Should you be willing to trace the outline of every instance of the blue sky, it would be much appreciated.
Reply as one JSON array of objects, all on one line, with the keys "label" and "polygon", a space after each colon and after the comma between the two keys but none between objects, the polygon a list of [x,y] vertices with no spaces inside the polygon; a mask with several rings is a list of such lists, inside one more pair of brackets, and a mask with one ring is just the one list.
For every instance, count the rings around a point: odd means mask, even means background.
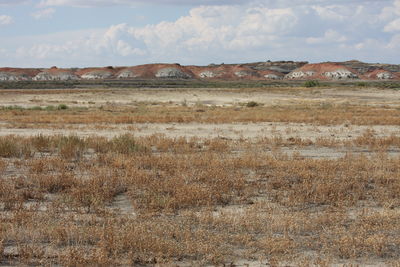
[{"label": "blue sky", "polygon": [[92,0],[0,0],[0,66],[21,67],[49,67],[55,65],[61,67],[107,66],[121,66],[160,62],[202,65],[212,63],[234,63],[270,60],[306,60],[312,62],[358,59],[369,62],[394,63],[400,64],[400,0],[257,0],[251,1],[235,0]]}]

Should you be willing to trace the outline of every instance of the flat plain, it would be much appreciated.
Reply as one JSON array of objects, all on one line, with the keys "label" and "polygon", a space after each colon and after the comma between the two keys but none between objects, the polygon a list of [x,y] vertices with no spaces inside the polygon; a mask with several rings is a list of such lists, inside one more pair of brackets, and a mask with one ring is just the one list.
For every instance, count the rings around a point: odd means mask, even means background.
[{"label": "flat plain", "polygon": [[198,265],[257,266],[400,266],[400,102],[399,89],[332,85],[310,88],[296,87],[240,88],[159,88],[0,89],[0,241],[1,265],[25,265],[186,266]]}]

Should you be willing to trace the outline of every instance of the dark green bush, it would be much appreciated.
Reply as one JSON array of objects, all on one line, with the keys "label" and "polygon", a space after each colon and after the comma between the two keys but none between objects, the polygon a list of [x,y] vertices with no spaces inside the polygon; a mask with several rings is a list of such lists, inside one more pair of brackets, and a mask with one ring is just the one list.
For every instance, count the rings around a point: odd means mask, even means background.
[{"label": "dark green bush", "polygon": [[304,83],[304,87],[308,87],[308,88],[312,87],[316,87],[320,85],[318,81],[314,80],[309,80],[311,81],[307,81]]},{"label": "dark green bush", "polygon": [[254,101],[251,101],[247,103],[246,106],[247,107],[255,107],[260,105],[258,103]]},{"label": "dark green bush", "polygon": [[61,104],[57,106],[57,110],[64,110],[68,109],[68,106],[64,104]]}]

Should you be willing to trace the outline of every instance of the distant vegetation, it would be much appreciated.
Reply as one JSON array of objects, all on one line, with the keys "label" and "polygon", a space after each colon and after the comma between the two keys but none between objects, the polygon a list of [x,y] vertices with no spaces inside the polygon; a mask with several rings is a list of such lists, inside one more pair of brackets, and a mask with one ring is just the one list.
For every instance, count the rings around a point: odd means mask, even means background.
[{"label": "distant vegetation", "polygon": [[52,81],[44,82],[30,81],[8,82],[0,82],[0,89],[62,89],[85,88],[259,88],[282,87],[310,87],[319,86],[324,87],[329,86],[352,87],[356,86],[386,88],[400,88],[400,82],[396,81],[307,81],[305,82],[300,80],[294,81],[288,80],[282,81],[257,81],[247,80],[229,81],[215,80],[209,81],[192,79],[192,80],[155,79],[134,79],[132,80],[108,80],[86,81]]}]

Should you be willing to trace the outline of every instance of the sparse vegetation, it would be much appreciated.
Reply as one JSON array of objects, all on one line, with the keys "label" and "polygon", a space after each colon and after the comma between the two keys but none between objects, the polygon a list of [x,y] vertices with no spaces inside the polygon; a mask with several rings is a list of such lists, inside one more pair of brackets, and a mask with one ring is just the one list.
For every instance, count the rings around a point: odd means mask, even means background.
[{"label": "sparse vegetation", "polygon": [[[138,103],[122,105],[117,102],[86,108],[77,107],[72,101],[42,103],[38,106],[26,107],[20,102],[2,108],[0,113],[1,129],[44,129],[40,135],[0,135],[0,248],[2,265],[96,265],[113,266],[142,265],[209,265],[268,264],[272,266],[327,266],[337,264],[364,264],[397,266],[400,261],[400,239],[398,225],[400,218],[400,138],[396,127],[400,124],[400,109],[395,99],[389,105],[357,103],[333,102],[325,98],[309,101],[298,100],[306,88],[290,91],[290,105],[241,100],[226,106],[207,105],[202,102],[170,103]],[[205,135],[192,137],[184,136],[167,137],[158,127],[153,134],[143,133],[150,123],[168,124],[168,131],[175,132],[176,128],[191,124],[199,128],[210,122],[216,138]],[[246,135],[250,122],[281,122],[270,126],[273,130],[263,131],[257,136]],[[232,138],[219,133],[219,123],[225,123],[235,131],[240,121],[246,130]],[[125,134],[111,130],[104,138],[96,135],[98,129],[108,130],[113,124],[123,124]],[[297,124],[319,134],[314,136],[302,135]],[[75,135],[51,134],[71,130],[79,129]],[[392,135],[384,129],[394,129]],[[140,129],[135,123],[144,123]]]}]

